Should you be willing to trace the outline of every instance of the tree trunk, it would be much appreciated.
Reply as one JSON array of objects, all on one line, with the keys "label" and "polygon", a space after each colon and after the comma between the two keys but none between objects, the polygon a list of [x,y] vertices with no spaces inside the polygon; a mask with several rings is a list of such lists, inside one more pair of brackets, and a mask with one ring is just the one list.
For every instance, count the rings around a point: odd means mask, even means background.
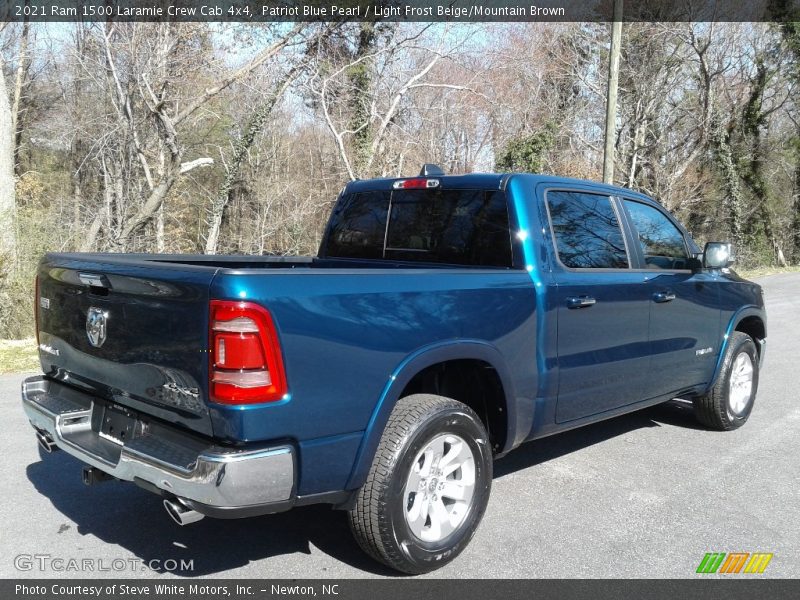
[{"label": "tree trunk", "polygon": [[136,214],[127,221],[114,241],[119,247],[124,252],[132,236],[139,228],[143,226],[156,216],[162,204],[168,193],[177,179],[177,169],[164,177],[153,189],[150,193],[142,206]]},{"label": "tree trunk", "polygon": [[72,99],[73,109],[69,112],[72,131],[74,132],[69,152],[69,160],[70,176],[72,181],[73,223],[72,231],[74,248],[81,247],[85,239],[85,234],[83,230],[83,212],[86,199],[84,195],[84,163],[86,152],[86,146],[80,121],[83,115],[80,108],[85,100],[83,91],[81,66],[84,59],[86,50],[85,34],[85,24],[76,25],[75,36],[75,47],[70,60],[70,73],[72,80]]},{"label": "tree trunk", "polygon": [[88,230],[80,247],[80,252],[89,252],[96,251],[95,244],[104,221],[108,214],[107,205],[104,204],[94,218]]},{"label": "tree trunk", "polygon": [[[793,262],[800,265],[800,155],[796,160],[798,161],[795,166],[795,176],[793,202],[793,219],[792,223],[793,249]],[[797,153],[800,154],[800,149]]]},{"label": "tree trunk", "polygon": [[623,0],[614,0],[614,20],[612,24],[612,33],[609,60],[609,67],[606,109],[605,136],[603,171],[603,182],[613,184],[614,175],[617,101],[617,93],[619,74],[619,64],[622,24],[622,14]]},{"label": "tree trunk", "polygon": [[771,212],[765,198],[763,198],[759,207],[759,213],[764,231],[765,236],[772,250],[774,259],[778,266],[786,267],[787,263],[782,250],[775,234]]},{"label": "tree trunk", "polygon": [[4,61],[0,60],[0,278],[14,270],[16,266],[16,211],[14,165],[14,144],[11,108],[9,104],[5,79],[2,67]]},{"label": "tree trunk", "polygon": [[12,126],[14,145],[14,152],[15,174],[19,175],[19,153],[22,137],[22,129],[20,117],[22,111],[21,108],[23,97],[23,89],[26,85],[26,81],[29,67],[28,50],[29,22],[25,20],[22,30],[13,99],[12,112]]},{"label": "tree trunk", "polygon": [[[775,232],[769,199],[770,191],[765,178],[763,168],[766,153],[762,143],[761,129],[765,122],[765,115],[763,105],[764,94],[770,77],[770,73],[763,57],[756,58],[756,74],[751,92],[742,119],[744,132],[750,141],[748,167],[745,173],[744,180],[751,191],[755,200],[758,204],[757,214],[762,226],[765,238],[772,251],[774,262],[781,266],[786,266],[786,262]],[[751,222],[748,227],[751,232],[755,229],[755,224]]]},{"label": "tree trunk", "polygon": [[276,103],[299,70],[299,67],[294,67],[281,81],[277,83],[272,93],[261,105],[257,106],[250,118],[244,134],[240,140],[236,143],[232,160],[217,194],[212,200],[208,217],[209,227],[206,237],[205,254],[217,254],[220,230],[225,209],[229,202],[233,186],[240,174],[242,164],[256,137],[263,128]]},{"label": "tree trunk", "polygon": [[[370,94],[372,86],[372,79],[371,75],[372,61],[364,60],[349,69],[348,77],[351,90],[351,106],[350,129],[354,131],[353,138],[353,165],[356,173],[364,175],[365,168],[370,160],[371,148],[373,137],[373,130],[371,122]],[[372,51],[376,36],[376,23],[367,21],[360,24],[357,51],[353,58],[358,59],[363,58]]]},{"label": "tree trunk", "polygon": [[158,210],[156,221],[156,252],[161,253],[165,253],[165,237],[164,204],[162,203]]},{"label": "tree trunk", "polygon": [[737,248],[741,250],[744,239],[743,215],[744,199],[740,186],[739,175],[730,144],[730,134],[719,120],[715,117],[712,129],[712,143],[719,168],[722,175],[726,197],[723,205],[727,213],[727,218],[731,240]]}]

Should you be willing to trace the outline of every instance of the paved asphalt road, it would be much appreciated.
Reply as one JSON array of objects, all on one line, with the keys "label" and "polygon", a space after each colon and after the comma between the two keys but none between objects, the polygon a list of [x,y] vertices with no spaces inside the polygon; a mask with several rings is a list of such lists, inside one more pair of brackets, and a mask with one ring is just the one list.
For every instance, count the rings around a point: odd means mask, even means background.
[{"label": "paved asphalt road", "polygon": [[[473,542],[458,559],[433,577],[696,577],[695,569],[706,552],[767,551],[775,555],[764,576],[800,577],[800,395],[800,342],[800,274],[784,274],[764,279],[769,315],[768,355],[754,412],[745,427],[729,434],[706,431],[695,424],[689,407],[675,402],[529,444],[496,463],[494,487],[488,511]],[[193,559],[194,576],[241,577],[370,577],[394,575],[362,555],[349,533],[344,513],[320,507],[297,509],[288,513],[238,521],[205,520],[181,529],[166,516],[159,499],[130,484],[111,482],[89,489],[80,482],[81,463],[62,452],[41,458],[32,432],[19,406],[18,392],[21,376],[0,376],[0,398],[4,416],[0,438],[0,474],[6,501],[0,505],[0,577],[81,576],[49,570],[17,571],[13,558],[21,554],[46,554],[67,559],[103,559],[108,566],[113,559]],[[152,572],[136,570],[99,576],[152,576]]]}]

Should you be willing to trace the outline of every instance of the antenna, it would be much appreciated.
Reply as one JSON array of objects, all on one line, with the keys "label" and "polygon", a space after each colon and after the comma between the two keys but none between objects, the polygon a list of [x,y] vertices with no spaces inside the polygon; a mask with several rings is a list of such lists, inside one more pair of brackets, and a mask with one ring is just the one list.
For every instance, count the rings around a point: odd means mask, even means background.
[{"label": "antenna", "polygon": [[438,165],[431,163],[424,163],[419,174],[420,177],[436,177],[445,176],[445,172]]}]

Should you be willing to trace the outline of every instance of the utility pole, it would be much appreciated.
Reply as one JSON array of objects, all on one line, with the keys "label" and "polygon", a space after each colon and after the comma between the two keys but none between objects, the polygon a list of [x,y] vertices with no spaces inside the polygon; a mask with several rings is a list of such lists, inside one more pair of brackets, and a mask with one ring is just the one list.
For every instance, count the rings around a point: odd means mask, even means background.
[{"label": "utility pole", "polygon": [[604,156],[603,169],[603,179],[605,183],[613,184],[614,168],[614,151],[616,128],[617,93],[619,73],[619,64],[623,11],[623,0],[614,0],[612,31],[609,61],[609,69],[607,91]]}]

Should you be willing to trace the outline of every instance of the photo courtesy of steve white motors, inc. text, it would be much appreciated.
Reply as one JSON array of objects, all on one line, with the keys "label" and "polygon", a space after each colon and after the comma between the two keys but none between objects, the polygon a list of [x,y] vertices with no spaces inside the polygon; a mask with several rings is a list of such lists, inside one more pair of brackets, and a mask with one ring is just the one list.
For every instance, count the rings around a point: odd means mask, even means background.
[{"label": "photo courtesy of steve white motors, inc. text", "polygon": [[132,584],[118,583],[104,584],[100,583],[87,585],[79,584],[52,583],[32,585],[26,584],[16,584],[14,588],[15,596],[20,597],[52,598],[63,597],[101,598],[124,597],[138,598],[150,596],[162,597],[167,596],[178,597],[183,596],[216,598],[232,596],[238,597],[268,594],[273,597],[284,596],[301,596],[308,597],[340,596],[340,584],[335,583],[301,584],[282,584],[260,581],[258,585],[250,585],[236,583],[228,585],[196,583],[142,583]]}]

